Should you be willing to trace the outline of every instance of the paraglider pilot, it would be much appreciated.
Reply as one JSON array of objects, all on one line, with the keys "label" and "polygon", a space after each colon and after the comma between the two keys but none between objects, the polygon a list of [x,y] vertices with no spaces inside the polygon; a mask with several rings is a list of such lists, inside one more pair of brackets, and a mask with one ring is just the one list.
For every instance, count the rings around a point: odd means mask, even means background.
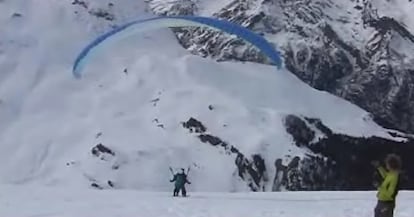
[{"label": "paraglider pilot", "polygon": [[188,181],[187,176],[187,174],[186,174],[184,169],[182,167],[181,172],[182,173],[176,173],[173,178],[170,182],[175,182],[175,186],[173,194],[174,197],[178,197],[180,190],[183,197],[184,197],[188,196],[186,194],[185,184],[192,184]]}]

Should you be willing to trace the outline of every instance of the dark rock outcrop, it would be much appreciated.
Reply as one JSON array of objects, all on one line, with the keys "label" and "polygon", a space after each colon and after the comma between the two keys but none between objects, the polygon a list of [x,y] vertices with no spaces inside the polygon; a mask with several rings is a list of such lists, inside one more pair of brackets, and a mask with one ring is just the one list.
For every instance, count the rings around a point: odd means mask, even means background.
[{"label": "dark rock outcrop", "polygon": [[23,16],[21,13],[18,13],[16,12],[12,14],[12,18],[19,18]]},{"label": "dark rock outcrop", "polygon": [[[289,191],[306,190],[374,190],[378,181],[376,178],[376,170],[371,166],[371,162],[375,160],[383,160],[388,153],[395,153],[401,156],[405,165],[410,165],[414,163],[411,156],[414,151],[414,141],[409,139],[404,142],[399,142],[377,137],[361,138],[335,133],[321,122],[321,120],[314,118],[300,117],[293,115],[288,115],[285,119],[286,130],[293,138],[295,145],[311,151],[302,158],[297,157],[293,157],[289,164],[285,166],[281,165],[281,160],[277,166],[283,173],[283,180],[279,180],[280,184],[276,183],[279,187],[275,186],[273,190],[277,191],[282,186]],[[252,191],[264,191],[264,185],[269,182],[266,166],[266,160],[259,153],[248,158],[235,147],[230,145],[219,138],[207,133],[202,133],[197,135],[201,142],[209,144],[215,147],[223,147],[228,155],[235,155],[235,164],[238,170],[238,175],[245,181]],[[403,170],[401,187],[404,189],[414,189],[414,168],[407,166]],[[203,126],[201,122],[193,118],[183,124],[183,127],[190,129],[195,126]],[[323,135],[319,135],[319,140],[314,140],[316,132],[312,129],[318,129]],[[397,136],[401,139],[401,134]]]},{"label": "dark rock outcrop", "polygon": [[[361,138],[340,134],[334,133],[327,127],[319,120],[298,117],[290,115],[290,119],[295,119],[295,127],[296,131],[286,131],[294,137],[297,145],[299,144],[307,148],[317,155],[308,155],[300,161],[301,189],[306,190],[371,190],[375,189],[375,184],[378,180],[374,179],[376,170],[371,166],[371,162],[375,160],[383,161],[387,154],[394,153],[400,155],[405,166],[402,175],[402,182],[401,187],[405,189],[414,189],[414,168],[410,166],[414,163],[412,156],[414,152],[414,141],[409,139],[403,142],[399,142],[377,137]],[[294,132],[306,132],[310,130],[310,125],[319,125],[319,129],[325,129],[326,134],[319,141],[312,143],[303,143],[303,135]],[[286,129],[294,127],[290,124]]]},{"label": "dark rock outcrop", "polygon": [[237,166],[238,172],[239,177],[245,181],[252,191],[264,191],[264,184],[268,181],[268,177],[264,159],[258,154],[253,155],[251,159],[246,158],[237,148],[229,144],[218,137],[210,134],[206,133],[206,128],[201,122],[194,118],[190,118],[190,119],[182,124],[184,128],[189,129],[190,133],[199,133],[198,137],[202,143],[206,143],[212,146],[216,147],[220,147],[224,149],[227,155],[235,155],[235,165]]},{"label": "dark rock outcrop", "polygon": [[[112,158],[115,157],[115,152],[113,151],[109,148],[105,146],[100,143],[93,147],[91,150],[92,155],[100,159],[105,161],[109,161],[109,159],[108,157]],[[117,167],[116,169],[118,169]]]},{"label": "dark rock outcrop", "polygon": [[115,18],[114,14],[110,13],[109,11],[104,9],[99,8],[97,9],[93,9],[89,10],[89,14],[90,14],[99,18],[102,18],[109,21],[113,21]]},{"label": "dark rock outcrop", "polygon": [[[81,8],[80,9],[84,10],[91,15],[96,17],[99,18],[105,19],[106,21],[110,21],[110,22],[115,20],[115,14],[111,12],[112,7],[114,7],[114,4],[112,3],[108,3],[107,8],[95,8],[89,7],[89,4],[87,0],[74,0],[71,4],[75,6],[79,6]],[[80,13],[76,10],[75,13],[76,14]]]},{"label": "dark rock outcrop", "polygon": [[207,128],[199,121],[194,118],[191,118],[187,121],[182,123],[184,128],[186,128],[190,130],[190,132],[201,133],[202,133],[206,132]]},{"label": "dark rock outcrop", "polygon": [[98,184],[96,183],[91,183],[91,187],[92,187],[100,190],[105,189]]},{"label": "dark rock outcrop", "polygon": [[85,1],[79,0],[74,0],[72,3],[72,5],[79,5],[85,9],[88,9],[88,5]]},{"label": "dark rock outcrop", "polygon": [[93,182],[89,185],[92,187],[96,189],[102,190],[105,189],[111,188],[115,188],[115,186],[113,182],[114,181],[109,180],[104,184],[100,184],[96,182]]},{"label": "dark rock outcrop", "polygon": [[311,142],[315,137],[315,132],[310,129],[303,120],[296,116],[292,115],[289,115],[285,117],[285,123],[286,131],[290,134],[292,135],[293,139],[298,147],[311,143]]}]

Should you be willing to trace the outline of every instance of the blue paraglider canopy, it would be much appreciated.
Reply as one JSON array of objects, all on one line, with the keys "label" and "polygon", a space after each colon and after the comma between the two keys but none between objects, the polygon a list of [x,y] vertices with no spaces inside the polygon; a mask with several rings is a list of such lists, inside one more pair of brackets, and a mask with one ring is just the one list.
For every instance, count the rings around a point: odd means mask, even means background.
[{"label": "blue paraglider canopy", "polygon": [[239,25],[226,21],[213,18],[193,16],[166,16],[162,17],[159,17],[141,20],[132,21],[108,32],[98,37],[83,49],[76,59],[73,68],[73,75],[77,78],[81,77],[83,67],[86,63],[91,53],[96,52],[97,47],[109,41],[115,42],[122,39],[124,36],[128,36],[136,34],[140,32],[167,27],[186,27],[190,26],[201,27],[206,27],[238,36],[255,46],[262,52],[279,68],[282,66],[282,61],[280,53],[265,39],[261,36]]}]

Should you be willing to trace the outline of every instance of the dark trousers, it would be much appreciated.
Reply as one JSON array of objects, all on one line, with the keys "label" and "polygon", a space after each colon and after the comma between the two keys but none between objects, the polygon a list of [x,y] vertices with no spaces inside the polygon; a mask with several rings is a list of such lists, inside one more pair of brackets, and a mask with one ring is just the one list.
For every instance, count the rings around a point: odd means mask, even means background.
[{"label": "dark trousers", "polygon": [[186,191],[185,186],[176,186],[174,189],[173,196],[179,196],[179,192],[181,191],[182,196],[186,197],[184,196],[186,196]]},{"label": "dark trousers", "polygon": [[375,217],[393,217],[394,213],[395,203],[394,201],[386,202],[382,201],[378,201],[377,205],[375,209]]}]

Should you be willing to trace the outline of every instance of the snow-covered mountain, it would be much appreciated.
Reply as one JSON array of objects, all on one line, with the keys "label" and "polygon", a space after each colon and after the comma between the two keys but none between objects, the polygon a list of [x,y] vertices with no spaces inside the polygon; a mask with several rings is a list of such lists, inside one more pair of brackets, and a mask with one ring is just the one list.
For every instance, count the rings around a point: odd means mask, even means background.
[{"label": "snow-covered mountain", "polygon": [[[352,102],[372,113],[378,123],[386,127],[414,133],[414,100],[413,96],[414,72],[414,64],[412,52],[414,48],[414,2],[407,0],[292,0],[230,0],[226,1],[192,0],[148,0],[150,9],[157,14],[191,14],[217,17],[235,22],[262,34],[284,52],[286,67],[304,81],[319,90],[325,90]],[[247,61],[264,62],[262,57],[257,51],[240,40],[230,39],[222,34],[201,29],[178,29],[176,33],[184,47],[201,56],[210,56],[222,61],[234,59]]]},{"label": "snow-covered mountain", "polygon": [[[249,191],[337,189],[372,189],[372,170],[368,161],[382,158],[385,154],[394,151],[401,154],[405,162],[409,163],[414,146],[408,135],[385,129],[376,124],[370,114],[352,103],[323,91],[313,89],[289,71],[258,63],[220,62],[193,55],[181,46],[173,32],[167,29],[137,35],[99,53],[85,68],[85,77],[80,81],[72,78],[71,70],[74,59],[83,46],[99,34],[131,19],[153,16],[146,9],[148,5],[163,10],[159,3],[169,5],[171,12],[178,5],[191,12],[193,7],[201,5],[205,13],[219,10],[223,1],[187,1],[183,4],[174,4],[178,1],[148,2],[132,0],[106,1],[2,0],[0,4],[0,146],[0,180],[4,183],[20,184],[29,183],[64,186],[107,188],[126,188],[163,191],[170,190],[170,168],[190,167],[191,191]],[[275,189],[274,180],[276,173],[275,160],[287,176],[280,189]],[[413,181],[413,168],[407,168],[406,178]],[[288,42],[287,34],[274,34]],[[408,182],[406,188],[412,188],[412,182]]]}]

